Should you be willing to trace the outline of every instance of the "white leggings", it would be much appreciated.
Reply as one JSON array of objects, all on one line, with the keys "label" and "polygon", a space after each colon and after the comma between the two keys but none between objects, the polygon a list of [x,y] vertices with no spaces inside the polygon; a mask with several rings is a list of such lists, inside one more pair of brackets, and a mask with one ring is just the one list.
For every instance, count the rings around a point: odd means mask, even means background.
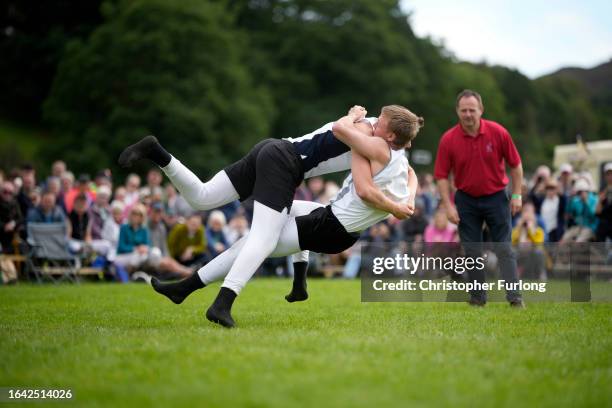
[{"label": "white leggings", "polygon": [[212,179],[204,183],[192,172],[177,159],[172,157],[169,164],[161,169],[167,176],[180,193],[190,205],[193,208],[197,210],[208,210],[217,208],[240,198],[226,173],[222,170],[215,175]]},{"label": "white leggings", "polygon": [[[295,219],[297,216],[306,215],[316,209],[324,206],[323,204],[312,202],[297,200],[293,202],[291,211],[287,221],[283,227],[277,245],[269,257],[281,257],[293,254],[293,262],[304,261],[308,260],[309,250],[302,251],[299,245],[298,231]],[[237,242],[198,271],[199,276],[203,283],[207,284],[223,279],[228,273],[246,241],[247,236],[244,236]]]}]

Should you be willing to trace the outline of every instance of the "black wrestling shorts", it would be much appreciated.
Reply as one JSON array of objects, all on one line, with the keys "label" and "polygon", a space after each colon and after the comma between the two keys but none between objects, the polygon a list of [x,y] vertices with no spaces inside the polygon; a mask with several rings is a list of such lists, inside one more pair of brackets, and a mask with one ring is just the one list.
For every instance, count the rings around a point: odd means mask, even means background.
[{"label": "black wrestling shorts", "polygon": [[288,141],[277,139],[267,139],[258,143],[246,156],[224,169],[242,201],[252,196],[255,200],[268,207],[280,212],[286,207],[289,212],[297,188],[303,180],[304,174],[301,160],[297,154],[293,145]]},{"label": "black wrestling shorts", "polygon": [[297,226],[299,243],[301,249],[314,251],[319,253],[334,254],[339,253],[351,247],[358,240],[360,233],[349,233],[339,221],[333,213],[330,205],[319,208],[306,215],[296,217],[295,221]]}]

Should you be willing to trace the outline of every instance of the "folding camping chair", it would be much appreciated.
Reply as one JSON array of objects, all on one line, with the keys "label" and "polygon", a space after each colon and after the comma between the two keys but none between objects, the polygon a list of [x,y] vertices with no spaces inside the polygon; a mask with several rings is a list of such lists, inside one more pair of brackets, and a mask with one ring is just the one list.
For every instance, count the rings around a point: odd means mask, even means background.
[{"label": "folding camping chair", "polygon": [[29,270],[33,272],[38,282],[42,282],[45,276],[54,282],[62,280],[77,281],[77,272],[80,267],[80,259],[69,252],[68,247],[67,229],[65,223],[28,223],[27,227],[28,237],[28,243],[31,247],[27,257],[27,263]]}]

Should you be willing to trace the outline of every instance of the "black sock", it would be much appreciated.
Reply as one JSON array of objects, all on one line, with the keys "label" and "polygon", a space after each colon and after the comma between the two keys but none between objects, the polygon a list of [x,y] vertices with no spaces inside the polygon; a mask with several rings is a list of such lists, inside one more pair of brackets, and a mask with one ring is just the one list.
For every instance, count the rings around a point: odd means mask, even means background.
[{"label": "black sock", "polygon": [[165,150],[154,136],[149,135],[145,137],[138,142],[124,149],[119,158],[119,164],[123,167],[130,167],[137,161],[144,158],[150,159],[160,167],[165,167],[171,162],[171,155]]},{"label": "black sock", "polygon": [[219,292],[215,300],[211,306],[206,312],[206,316],[209,321],[220,324],[225,327],[230,328],[235,326],[235,323],[231,315],[231,309],[234,301],[237,295],[234,291],[225,287],[221,287]]},{"label": "black sock", "polygon": [[195,272],[190,276],[180,281],[176,282],[162,283],[157,279],[152,277],[151,283],[155,291],[166,296],[174,303],[179,304],[190,294],[196,290],[203,288],[205,285],[201,280],[197,272]]},{"label": "black sock", "polygon": [[294,268],[294,276],[292,289],[291,293],[285,296],[286,300],[291,303],[297,301],[303,301],[308,299],[307,286],[306,279],[308,266],[308,262],[296,262],[293,264]]},{"label": "black sock", "polygon": [[154,162],[160,167],[166,167],[170,163],[171,159],[171,155],[164,149],[160,143],[156,141],[156,143],[152,143],[149,147],[150,147],[148,154],[148,158]]}]

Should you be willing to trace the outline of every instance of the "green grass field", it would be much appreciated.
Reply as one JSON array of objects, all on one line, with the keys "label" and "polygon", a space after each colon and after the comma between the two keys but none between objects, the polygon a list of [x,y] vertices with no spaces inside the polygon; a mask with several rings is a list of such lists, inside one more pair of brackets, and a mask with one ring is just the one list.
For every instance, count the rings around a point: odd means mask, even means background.
[{"label": "green grass field", "polygon": [[20,387],[71,388],[75,399],[62,405],[85,406],[156,406],[251,407],[336,406],[366,407],[427,406],[507,406],[511,407],[608,406],[612,404],[612,303],[533,303],[525,310],[512,310],[504,303],[491,303],[484,308],[473,308],[461,303],[360,303],[360,281],[312,280],[309,285],[311,299],[301,304],[288,304],[282,299],[290,284],[287,280],[257,279],[250,283],[236,302],[233,313],[239,327],[230,331],[207,322],[203,314],[217,292],[217,286],[203,289],[178,307],[143,284],[21,285],[0,288],[0,387]]}]

